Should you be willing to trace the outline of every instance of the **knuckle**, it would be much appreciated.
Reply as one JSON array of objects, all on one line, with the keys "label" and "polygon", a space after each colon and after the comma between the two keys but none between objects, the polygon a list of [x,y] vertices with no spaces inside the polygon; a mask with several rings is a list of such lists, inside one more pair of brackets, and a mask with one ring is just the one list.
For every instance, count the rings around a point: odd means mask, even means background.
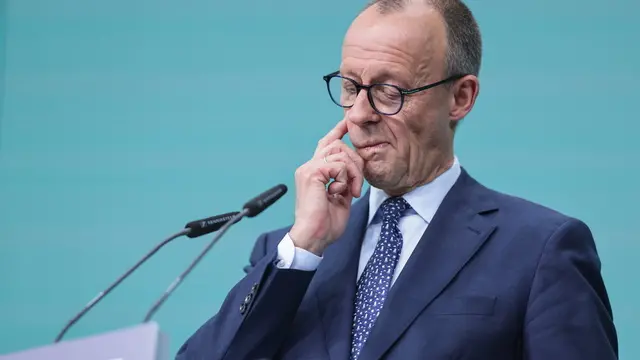
[{"label": "knuckle", "polygon": [[334,140],[327,144],[326,145],[327,149],[336,150],[342,150],[342,146],[339,144],[343,141],[339,140]]},{"label": "knuckle", "polygon": [[309,162],[306,163],[298,167],[295,172],[295,176],[298,177],[308,177],[310,173],[310,166]]},{"label": "knuckle", "polygon": [[339,159],[345,161],[343,160],[348,160],[349,158],[347,154],[343,152],[338,152],[340,153],[336,153],[336,157],[339,158]]}]

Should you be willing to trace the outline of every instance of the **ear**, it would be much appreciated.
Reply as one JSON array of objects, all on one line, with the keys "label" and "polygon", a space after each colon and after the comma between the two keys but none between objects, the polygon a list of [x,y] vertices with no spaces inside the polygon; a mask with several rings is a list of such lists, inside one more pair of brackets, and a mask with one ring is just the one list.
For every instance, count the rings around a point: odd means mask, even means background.
[{"label": "ear", "polygon": [[458,80],[453,84],[451,85],[449,118],[453,125],[463,119],[472,109],[475,103],[475,101],[479,93],[479,82],[477,77],[473,75],[467,75]]}]

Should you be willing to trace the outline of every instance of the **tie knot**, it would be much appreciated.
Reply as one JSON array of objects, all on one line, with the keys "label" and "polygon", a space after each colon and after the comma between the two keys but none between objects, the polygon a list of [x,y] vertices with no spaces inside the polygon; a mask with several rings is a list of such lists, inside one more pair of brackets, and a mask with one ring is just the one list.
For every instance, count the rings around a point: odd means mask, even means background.
[{"label": "tie knot", "polygon": [[390,221],[388,220],[398,221],[404,211],[408,209],[410,206],[403,197],[392,197],[385,200],[381,206],[383,221]]}]

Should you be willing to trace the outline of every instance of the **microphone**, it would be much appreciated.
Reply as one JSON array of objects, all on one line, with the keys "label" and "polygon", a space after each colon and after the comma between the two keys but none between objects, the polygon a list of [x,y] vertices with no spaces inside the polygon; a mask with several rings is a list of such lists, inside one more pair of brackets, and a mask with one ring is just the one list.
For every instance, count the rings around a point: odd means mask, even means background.
[{"label": "microphone", "polygon": [[249,201],[242,207],[247,210],[247,217],[253,217],[259,214],[274,203],[284,195],[287,191],[287,187],[283,184],[280,184],[262,193]]},{"label": "microphone", "polygon": [[169,286],[162,295],[151,307],[144,318],[143,322],[148,322],[168,298],[204,257],[233,224],[238,223],[244,216],[253,217],[259,214],[280,199],[287,191],[287,187],[283,184],[279,184],[255,197],[246,203],[241,211],[234,215],[221,227],[219,232],[214,237],[204,248],[192,262]]},{"label": "microphone", "polygon": [[193,238],[216,231],[222,227],[228,219],[239,212],[231,212],[220,215],[194,221],[187,224],[183,230],[170,236],[159,243],[150,251],[145,255],[133,266],[129,269],[107,288],[99,293],[78,313],[70,320],[57,336],[54,341],[55,343],[59,342],[70,328],[83,316],[125,279],[129,276],[160,249],[173,240],[184,235]]},{"label": "microphone", "polygon": [[189,228],[190,230],[186,235],[187,237],[192,238],[198,237],[218,230],[229,220],[235,215],[239,212],[230,212],[228,213],[203,219],[193,221],[186,224],[184,228]]}]

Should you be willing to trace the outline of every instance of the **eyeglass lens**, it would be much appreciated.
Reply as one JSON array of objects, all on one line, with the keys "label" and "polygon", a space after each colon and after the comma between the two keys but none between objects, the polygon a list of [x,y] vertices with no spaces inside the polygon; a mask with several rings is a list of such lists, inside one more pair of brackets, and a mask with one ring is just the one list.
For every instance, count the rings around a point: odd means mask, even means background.
[{"label": "eyeglass lens", "polygon": [[[379,112],[389,114],[397,112],[402,104],[402,95],[399,89],[391,85],[377,84],[370,87],[370,99],[373,103],[374,109]],[[334,76],[329,81],[329,90],[332,100],[338,105],[344,107],[349,107],[353,106],[358,95],[358,84],[349,79],[338,76]]]}]

